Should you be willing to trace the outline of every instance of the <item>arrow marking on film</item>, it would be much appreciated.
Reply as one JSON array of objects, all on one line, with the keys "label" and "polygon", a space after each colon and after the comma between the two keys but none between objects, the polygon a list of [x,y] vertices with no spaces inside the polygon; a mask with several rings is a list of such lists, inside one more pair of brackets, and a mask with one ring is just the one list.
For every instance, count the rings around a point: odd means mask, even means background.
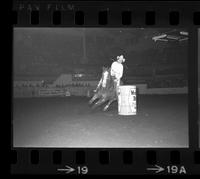
[{"label": "arrow marking on film", "polygon": [[67,167],[62,169],[57,169],[58,171],[62,171],[67,173],[67,174],[72,172],[76,170],[75,169],[71,167],[66,165],[65,167]]},{"label": "arrow marking on film", "polygon": [[158,173],[164,171],[165,169],[157,165],[155,165],[155,168],[147,168],[147,170],[151,170],[156,172],[154,173]]}]

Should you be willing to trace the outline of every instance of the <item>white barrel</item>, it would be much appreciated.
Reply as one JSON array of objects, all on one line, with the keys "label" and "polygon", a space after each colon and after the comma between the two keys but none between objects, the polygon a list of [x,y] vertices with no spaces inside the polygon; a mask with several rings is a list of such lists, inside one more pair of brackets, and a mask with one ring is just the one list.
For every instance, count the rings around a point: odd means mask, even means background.
[{"label": "white barrel", "polygon": [[118,114],[121,115],[136,115],[137,111],[136,94],[136,86],[132,85],[122,85],[124,86],[119,86],[118,91]]}]

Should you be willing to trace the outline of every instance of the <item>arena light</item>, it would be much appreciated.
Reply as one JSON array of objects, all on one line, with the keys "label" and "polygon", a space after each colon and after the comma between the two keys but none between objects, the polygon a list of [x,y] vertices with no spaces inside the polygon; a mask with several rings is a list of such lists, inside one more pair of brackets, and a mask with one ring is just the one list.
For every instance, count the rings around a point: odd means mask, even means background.
[{"label": "arena light", "polygon": [[173,40],[178,40],[180,37],[169,35],[168,34],[167,38]]},{"label": "arena light", "polygon": [[163,41],[167,42],[169,40],[165,39],[157,39],[154,41]]},{"label": "arena light", "polygon": [[85,76],[82,74],[74,74],[76,75],[74,76],[79,78]]},{"label": "arena light", "polygon": [[157,41],[159,39],[165,38],[167,35],[165,34],[161,34],[163,35],[156,36],[152,38],[152,40]]},{"label": "arena light", "polygon": [[182,31],[180,31],[181,36],[182,35],[184,35],[188,36],[188,32]]}]

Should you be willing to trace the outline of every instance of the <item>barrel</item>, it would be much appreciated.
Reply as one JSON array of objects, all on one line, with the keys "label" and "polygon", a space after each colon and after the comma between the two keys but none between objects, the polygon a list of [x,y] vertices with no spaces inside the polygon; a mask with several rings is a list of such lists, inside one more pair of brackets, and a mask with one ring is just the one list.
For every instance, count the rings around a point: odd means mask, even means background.
[{"label": "barrel", "polygon": [[136,104],[137,106],[136,99],[136,86],[132,85],[122,85],[124,86],[119,86],[118,91],[118,114],[121,115],[136,115],[137,113],[137,108]]}]

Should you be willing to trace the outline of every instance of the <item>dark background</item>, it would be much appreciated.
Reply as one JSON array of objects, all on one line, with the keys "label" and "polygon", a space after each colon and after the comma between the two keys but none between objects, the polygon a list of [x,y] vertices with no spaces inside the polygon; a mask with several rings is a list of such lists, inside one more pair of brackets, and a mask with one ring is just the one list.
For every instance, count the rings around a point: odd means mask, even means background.
[{"label": "dark background", "polygon": [[200,28],[198,31],[198,87],[200,87]]},{"label": "dark background", "polygon": [[[181,73],[187,75],[187,61],[188,57],[187,52],[187,40],[180,42],[175,41],[171,42],[153,41],[152,37],[159,35],[163,33],[176,31],[176,29],[164,29],[124,28],[111,28],[107,29],[99,28],[21,28],[14,28],[14,78],[18,76],[28,75],[33,76],[37,75],[46,76],[57,76],[63,73],[75,73],[80,72],[85,74],[100,75],[102,66],[110,66],[112,62],[111,58],[116,60],[116,56],[123,54],[126,59],[126,66],[124,72],[124,76],[147,76],[152,75],[152,70],[156,70],[156,74],[166,74]],[[169,65],[170,68],[166,69]]]}]

